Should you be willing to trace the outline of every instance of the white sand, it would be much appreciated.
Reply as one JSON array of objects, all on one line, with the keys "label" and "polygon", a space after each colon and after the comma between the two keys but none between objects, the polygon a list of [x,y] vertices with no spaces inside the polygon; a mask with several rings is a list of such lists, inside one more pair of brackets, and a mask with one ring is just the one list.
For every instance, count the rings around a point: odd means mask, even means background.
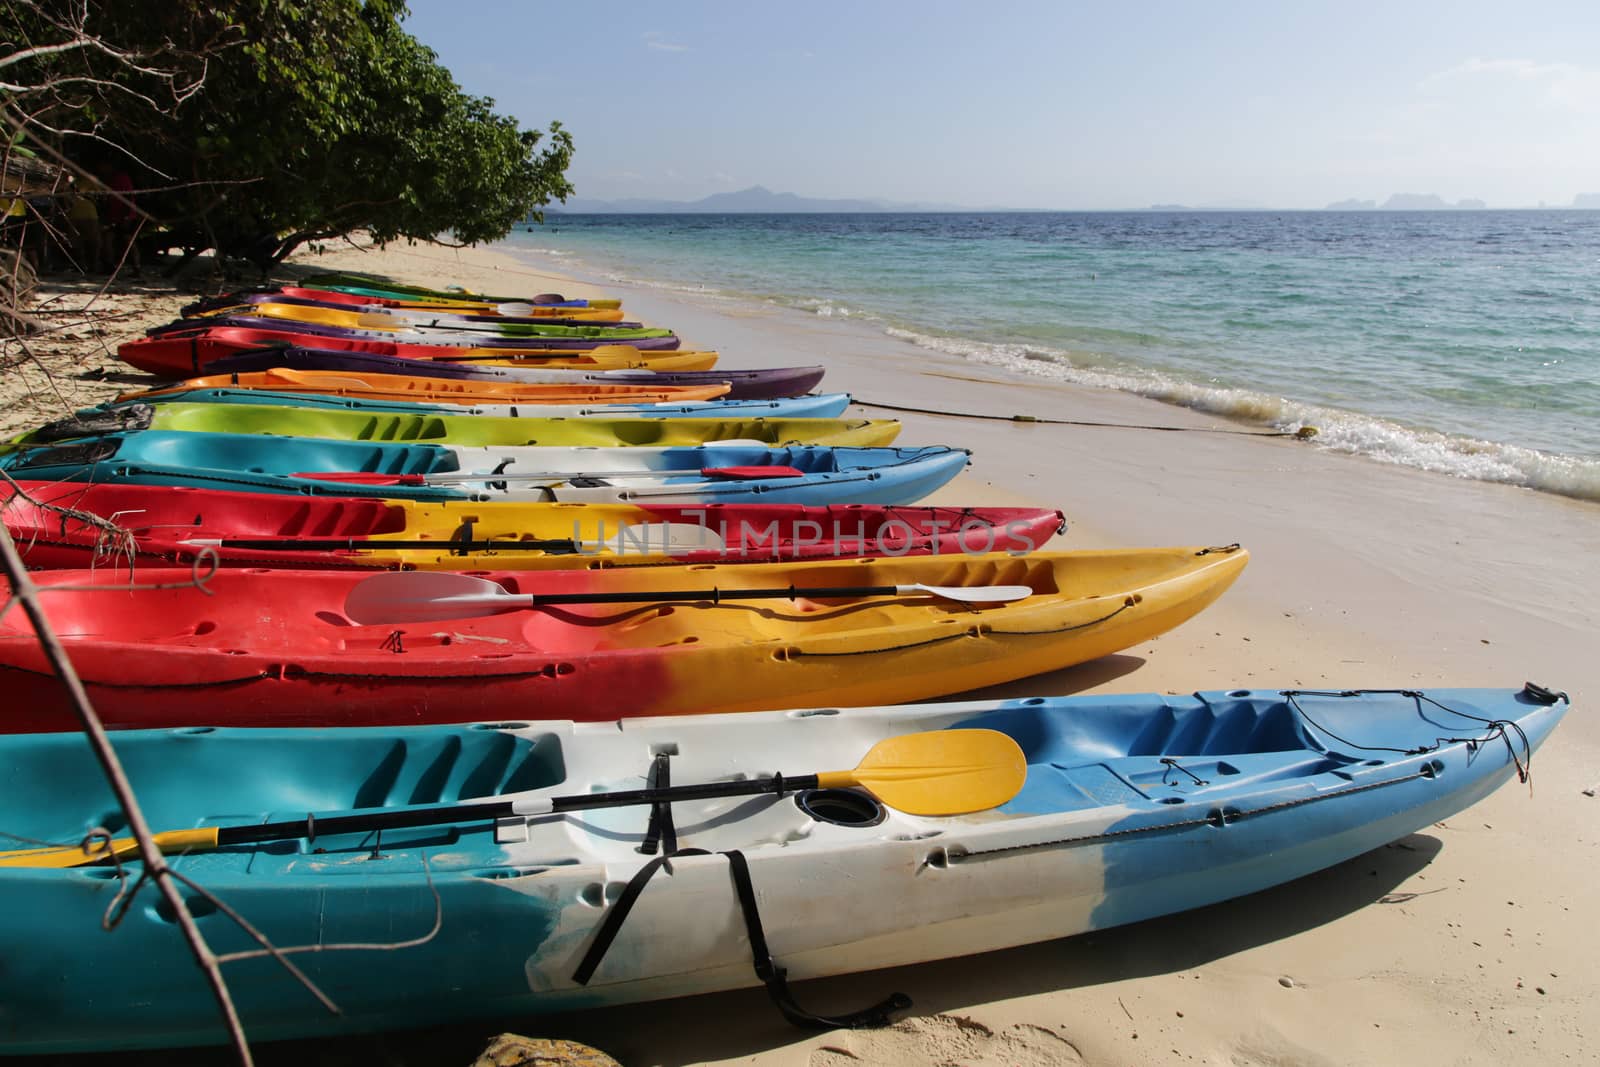
[{"label": "white sand", "polygon": [[[733,1063],[766,1065],[1151,1063],[1284,1064],[1401,1063],[1456,1064],[1593,1062],[1600,1033],[1600,931],[1586,912],[1596,871],[1597,727],[1583,697],[1597,687],[1595,597],[1600,594],[1600,507],[1530,491],[1458,480],[1321,451],[1303,442],[1228,434],[1035,425],[904,414],[903,444],[946,443],[974,449],[974,467],[934,502],[972,504],[1029,501],[1065,510],[1072,525],[1058,546],[1245,543],[1254,559],[1238,585],[1202,616],[1146,647],[988,693],[1138,692],[1250,687],[1518,686],[1526,679],[1571,692],[1576,708],[1535,762],[1534,791],[1514,785],[1457,818],[1321,874],[1245,899],[1127,928],[959,960],[803,984],[796,994],[812,1010],[850,1010],[898,989],[915,998],[913,1018],[887,1032],[810,1035],[788,1028],[759,990],[529,1021],[523,1031],[586,1041],[630,1064]],[[578,284],[494,252],[399,247],[380,254],[341,252],[302,263],[385,272],[421,283],[453,281],[507,296],[548,290],[621,296],[630,316],[676,329],[692,347],[720,349],[728,367],[827,363],[826,387],[870,400],[941,410],[1237,431],[1250,428],[1132,396],[1072,388],[925,351],[855,323],[649,288]]]}]

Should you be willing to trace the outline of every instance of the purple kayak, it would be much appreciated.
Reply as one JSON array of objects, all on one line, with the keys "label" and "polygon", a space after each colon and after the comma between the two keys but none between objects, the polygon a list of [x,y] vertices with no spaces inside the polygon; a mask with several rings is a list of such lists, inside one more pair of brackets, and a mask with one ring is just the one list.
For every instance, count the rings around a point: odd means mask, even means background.
[{"label": "purple kayak", "polygon": [[[535,351],[577,351],[609,345],[624,344],[640,350],[669,351],[679,348],[679,338],[667,331],[636,331],[624,329],[613,335],[536,337],[461,334],[460,339],[437,341],[381,330],[367,330],[248,315],[221,315],[196,319],[180,320],[146,331],[152,337],[206,327],[235,327],[295,334],[304,337],[329,337],[420,344],[447,349],[481,347]],[[639,332],[662,335],[658,336],[630,336]],[[605,327],[584,327],[599,332]]]},{"label": "purple kayak", "polygon": [[609,384],[692,385],[727,382],[733,387],[725,399],[765,400],[804,395],[816,388],[825,374],[822,366],[665,372],[645,370],[588,371],[579,369],[502,367],[415,359],[364,352],[326,350],[289,345],[242,352],[208,362],[206,374],[244,373],[278,368],[395,374],[449,379],[537,381]]}]

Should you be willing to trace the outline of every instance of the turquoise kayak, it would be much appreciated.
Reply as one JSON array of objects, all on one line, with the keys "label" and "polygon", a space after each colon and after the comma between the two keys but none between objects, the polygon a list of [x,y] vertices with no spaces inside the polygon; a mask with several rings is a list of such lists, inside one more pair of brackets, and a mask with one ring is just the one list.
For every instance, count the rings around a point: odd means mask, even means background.
[{"label": "turquoise kayak", "polygon": [[0,469],[19,479],[188,486],[243,491],[428,500],[530,500],[659,504],[734,503],[830,505],[915,503],[953,479],[969,464],[969,452],[940,446],[863,448],[819,446],[764,447],[736,444],[657,448],[468,447],[425,444],[395,444],[242,434],[150,430],[109,435],[58,445],[24,448],[0,456]]},{"label": "turquoise kayak", "polygon": [[[355,1033],[652,1000],[759,985],[774,965],[794,980],[922,962],[1099,930],[1238,897],[1335,865],[1461,812],[1521,772],[1566,712],[1566,697],[1531,686],[1516,690],[1286,692],[1246,689],[1185,695],[1096,696],[629,720],[603,724],[501,722],[460,727],[270,730],[196,728],[119,732],[112,737],[151,827],[166,834],[172,868],[236,911],[277,946],[325,948],[292,958],[341,1011],[331,1015],[272,959],[224,965],[247,1036],[257,1041]],[[210,1044],[226,1039],[210,994],[165,904],[146,883],[111,933],[100,922],[142,869],[136,855],[118,867],[81,863],[82,852],[0,856],[0,1053],[31,1054]],[[96,826],[123,837],[126,823],[79,735],[0,736],[0,825],[19,839],[74,847]],[[221,954],[260,948],[217,906],[185,888],[201,932]],[[918,782],[981,746],[986,755],[973,778],[928,792],[954,810],[931,814]],[[664,782],[704,788],[659,806],[595,798]],[[891,782],[874,774],[887,753],[935,752]],[[889,997],[856,1021],[880,1024],[908,1001]],[[772,956],[752,957],[752,912]],[[767,982],[774,998],[793,998],[783,980]]]}]

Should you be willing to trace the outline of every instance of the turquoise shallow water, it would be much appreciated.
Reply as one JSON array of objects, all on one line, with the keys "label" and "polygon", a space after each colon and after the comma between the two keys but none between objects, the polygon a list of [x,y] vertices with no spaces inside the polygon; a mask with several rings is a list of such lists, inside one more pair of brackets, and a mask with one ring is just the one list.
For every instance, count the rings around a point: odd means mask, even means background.
[{"label": "turquoise shallow water", "polygon": [[545,226],[511,236],[505,250],[554,254],[575,272],[631,283],[714,292],[854,319],[929,348],[1078,384],[1119,389],[1279,428],[1319,427],[1317,445],[1444,473],[1600,500],[1600,211],[1518,212],[1086,213],[994,214],[550,216]]}]

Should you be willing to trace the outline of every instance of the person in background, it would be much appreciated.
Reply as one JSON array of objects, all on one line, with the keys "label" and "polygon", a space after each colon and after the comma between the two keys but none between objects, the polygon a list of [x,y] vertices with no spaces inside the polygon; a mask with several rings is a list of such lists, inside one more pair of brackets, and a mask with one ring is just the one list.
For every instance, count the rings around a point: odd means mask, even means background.
[{"label": "person in background", "polygon": [[78,181],[74,181],[66,201],[66,222],[76,268],[82,273],[88,274],[103,271],[104,245],[102,228],[95,196],[84,189]]},{"label": "person in background", "polygon": [[134,204],[133,190],[134,185],[130,175],[121,165],[111,161],[103,167],[99,176],[108,190],[101,214],[104,224],[104,252],[109,270],[128,269],[133,277],[138,277],[143,273],[139,250],[135,239],[140,229],[140,216]]}]

